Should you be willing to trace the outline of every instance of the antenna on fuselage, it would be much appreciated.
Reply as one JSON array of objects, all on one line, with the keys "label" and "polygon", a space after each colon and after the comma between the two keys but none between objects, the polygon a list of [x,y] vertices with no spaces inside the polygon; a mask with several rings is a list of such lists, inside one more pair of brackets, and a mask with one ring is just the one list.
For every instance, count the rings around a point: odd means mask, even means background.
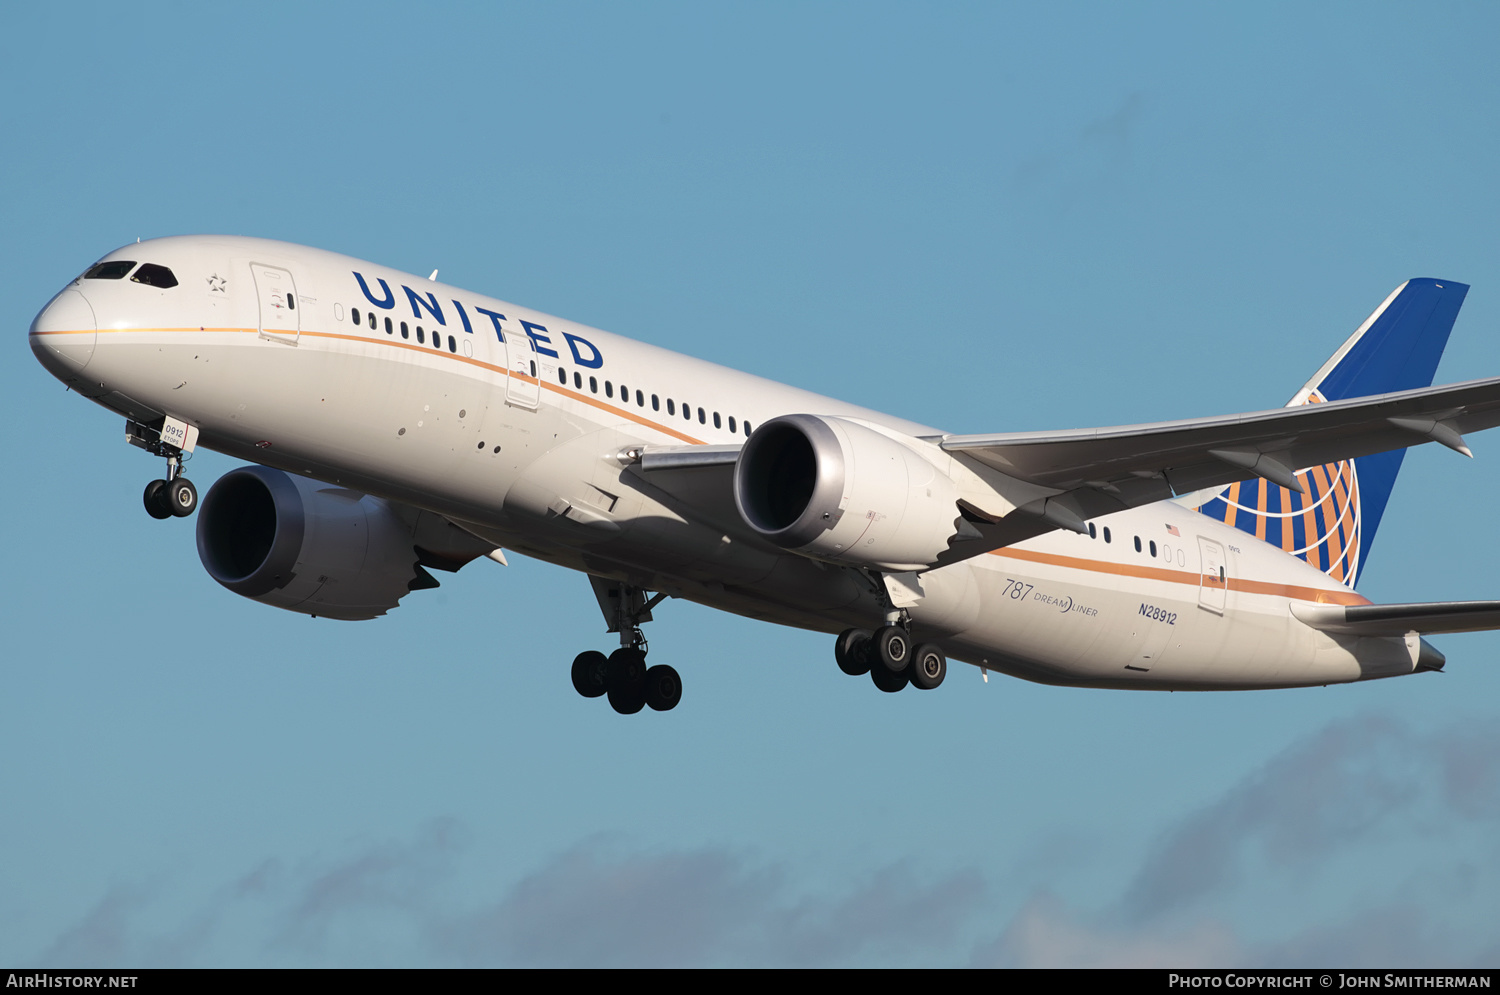
[{"label": "antenna on fuselage", "polygon": [[429,281],[435,281],[438,273],[438,269],[434,269],[428,277]]}]

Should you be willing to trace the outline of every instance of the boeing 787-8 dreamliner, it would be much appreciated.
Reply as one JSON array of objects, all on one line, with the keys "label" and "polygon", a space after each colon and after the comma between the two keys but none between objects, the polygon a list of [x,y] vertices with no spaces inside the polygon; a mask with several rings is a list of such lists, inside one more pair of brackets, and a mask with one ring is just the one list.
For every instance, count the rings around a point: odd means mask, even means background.
[{"label": "boeing 787-8 dreamliner", "polygon": [[941,685],[949,659],[1043,683],[1105,688],[1219,690],[1322,685],[1441,669],[1445,659],[1422,635],[1500,627],[1500,601],[1372,605],[1355,590],[1407,446],[1433,441],[1468,455],[1464,434],[1500,424],[1500,377],[1432,388],[1433,374],[1468,287],[1444,280],[1414,279],[1400,285],[1282,408],[1227,416],[1086,430],[958,435],[770,381],[358,259],[286,243],[241,237],[187,236],[141,241],[108,254],[60,291],[31,324],[30,345],[44,366],[72,389],[126,419],[127,440],[166,460],[166,474],[145,487],[145,509],[156,518],[187,517],[198,508],[197,488],[182,474],[182,456],[202,445],[252,463],[220,478],[203,497],[196,542],[207,573],[231,591],[280,608],[331,619],[372,619],[477,557],[519,552],[586,573],[618,650],[580,652],[571,669],[576,690],[626,713],[676,706],[682,685],[672,666],[647,666],[642,626],[662,597],[681,597],[745,616],[834,634],[838,666],[888,692]]}]

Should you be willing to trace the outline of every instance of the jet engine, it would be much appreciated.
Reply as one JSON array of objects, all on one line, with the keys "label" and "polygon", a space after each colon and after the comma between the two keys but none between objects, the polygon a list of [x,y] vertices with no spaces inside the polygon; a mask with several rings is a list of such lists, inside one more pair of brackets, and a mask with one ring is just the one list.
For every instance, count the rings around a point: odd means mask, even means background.
[{"label": "jet engine", "polygon": [[893,437],[857,421],[833,416],[794,414],[765,421],[744,445],[735,468],[734,495],[739,514],[750,527],[770,541],[816,559],[894,572],[930,568],[960,530],[957,485],[919,450],[921,440]]},{"label": "jet engine", "polygon": [[370,619],[385,614],[410,590],[438,585],[421,566],[413,530],[387,501],[263,466],[245,466],[229,472],[214,484],[200,505],[197,532],[198,554],[208,573],[226,589],[262,603],[314,616],[348,620]]}]

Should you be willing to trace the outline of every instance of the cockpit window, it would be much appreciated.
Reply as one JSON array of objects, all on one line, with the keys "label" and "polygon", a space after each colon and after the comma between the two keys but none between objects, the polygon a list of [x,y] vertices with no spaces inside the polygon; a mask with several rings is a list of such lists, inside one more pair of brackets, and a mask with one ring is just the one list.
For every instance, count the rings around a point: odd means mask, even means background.
[{"label": "cockpit window", "polygon": [[98,263],[88,269],[84,275],[84,279],[108,279],[117,280],[123,278],[137,264],[133,261],[117,260],[113,260]]},{"label": "cockpit window", "polygon": [[142,265],[131,277],[131,281],[160,288],[170,288],[178,285],[178,281],[170,269],[160,265],[147,263]]}]

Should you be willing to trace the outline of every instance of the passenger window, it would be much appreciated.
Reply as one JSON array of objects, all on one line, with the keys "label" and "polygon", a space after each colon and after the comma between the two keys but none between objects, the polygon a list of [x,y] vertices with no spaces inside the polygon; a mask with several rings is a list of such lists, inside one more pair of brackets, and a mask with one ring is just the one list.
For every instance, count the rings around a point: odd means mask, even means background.
[{"label": "passenger window", "polygon": [[[392,334],[393,328],[392,320],[389,316],[384,319],[384,328],[387,334]],[[403,324],[403,332],[404,330],[404,322]]]},{"label": "passenger window", "polygon": [[752,427],[750,422],[747,421],[743,423],[744,433],[748,438],[752,433]]},{"label": "passenger window", "polygon": [[1139,536],[1134,536],[1134,547],[1136,552],[1142,552],[1142,544]]},{"label": "passenger window", "polygon": [[1157,554],[1157,547],[1155,541],[1150,541],[1149,546],[1150,554],[1152,558],[1156,558]]},{"label": "passenger window", "polygon": [[721,428],[721,424],[720,415],[718,412],[713,412],[713,419],[714,427],[717,429]]},{"label": "passenger window", "polygon": [[638,406],[644,407],[645,402],[643,392],[637,388],[636,393],[636,402]]},{"label": "passenger window", "polygon": [[1103,534],[1104,540],[1107,544],[1112,542],[1111,531],[1109,527],[1103,527]]},{"label": "passenger window", "polygon": [[[288,310],[295,310],[295,293],[288,293],[285,298]],[[174,277],[171,286],[177,285]],[[141,272],[145,271],[147,267],[143,266]],[[142,280],[138,282],[148,282]],[[138,272],[137,277],[141,276]],[[131,278],[136,280],[136,277]]]},{"label": "passenger window", "polygon": [[654,393],[651,397],[651,405],[653,411],[660,411],[659,396]]},{"label": "passenger window", "polygon": [[628,403],[630,394],[629,390],[626,386],[622,384],[619,389],[620,393],[620,397],[624,402]]},{"label": "passenger window", "polygon": [[1091,539],[1097,539],[1097,531],[1094,523],[1090,522],[1088,526],[1089,535]]},{"label": "passenger window", "polygon": [[121,279],[137,264],[133,261],[116,260],[98,263],[88,269],[84,275],[84,279]]},{"label": "passenger window", "polygon": [[562,385],[566,386],[568,379],[567,373],[565,369],[560,367],[559,370],[559,380]]},{"label": "passenger window", "polygon": [[674,401],[669,398],[666,402],[667,413],[674,416],[675,412]]},{"label": "passenger window", "polygon": [[614,398],[612,383],[606,379],[605,384],[605,392],[607,397]]},{"label": "passenger window", "polygon": [[368,325],[371,330],[375,330],[377,326],[377,320],[374,312],[368,312],[367,316],[368,318]]},{"label": "passenger window", "polygon": [[736,420],[734,416],[729,416],[728,421],[728,428],[730,433],[732,434],[736,432]]},{"label": "passenger window", "polygon": [[422,326],[416,326],[416,339],[419,344],[425,344],[425,334]]},{"label": "passenger window", "polygon": [[581,375],[575,371],[573,378],[575,389],[580,390],[582,389],[582,382]]},{"label": "passenger window", "polygon": [[457,354],[456,338],[451,333],[448,337],[448,350],[452,353]]},{"label": "passenger window", "polygon": [[352,308],[351,313],[352,321],[355,326],[359,326],[361,323],[360,311],[356,308]]},{"label": "passenger window", "polygon": [[[400,328],[403,338],[409,338],[407,322],[400,322]],[[387,334],[391,334],[390,322],[387,318]]]},{"label": "passenger window", "polygon": [[593,376],[590,376],[589,383],[591,393],[598,394],[598,385],[597,378]]},{"label": "passenger window", "polygon": [[692,409],[690,405],[684,404],[682,408],[685,420],[692,421]]}]

